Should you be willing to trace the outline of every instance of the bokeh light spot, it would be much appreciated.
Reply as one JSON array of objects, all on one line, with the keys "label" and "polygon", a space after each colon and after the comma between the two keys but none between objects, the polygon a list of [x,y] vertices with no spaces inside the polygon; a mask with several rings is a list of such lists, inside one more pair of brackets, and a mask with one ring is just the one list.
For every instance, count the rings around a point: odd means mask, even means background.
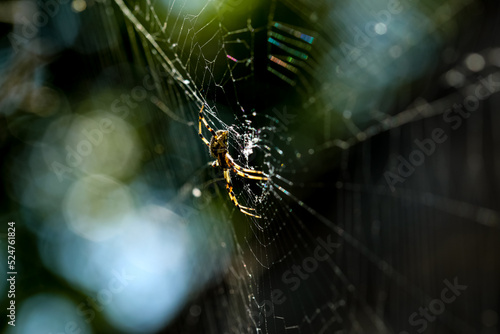
[{"label": "bokeh light spot", "polygon": [[484,67],[485,66],[485,62],[484,58],[480,55],[476,53],[472,53],[474,54],[470,54],[465,60],[465,63],[468,69],[474,72],[476,72],[481,71]]},{"label": "bokeh light spot", "polygon": [[108,177],[100,175],[93,175],[81,179],[74,184],[68,192],[63,205],[64,214],[70,229],[77,234],[87,239],[94,241],[101,241],[109,238],[119,232],[128,215],[133,211],[133,201],[128,189],[126,186]]}]

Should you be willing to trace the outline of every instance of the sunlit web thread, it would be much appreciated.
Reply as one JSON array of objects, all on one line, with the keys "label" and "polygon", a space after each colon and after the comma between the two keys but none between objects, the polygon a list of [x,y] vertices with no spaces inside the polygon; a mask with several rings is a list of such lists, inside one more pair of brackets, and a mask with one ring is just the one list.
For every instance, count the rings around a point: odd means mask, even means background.
[{"label": "sunlit web thread", "polygon": [[[269,252],[262,253],[266,261],[263,263],[261,256],[255,252],[251,244],[249,244],[247,238],[248,247],[254,256],[259,265],[266,268],[270,268],[273,264],[281,262],[293,253],[291,252],[297,249],[299,244],[306,247],[309,243],[301,236],[305,232],[310,240],[314,240],[314,237],[304,224],[293,215],[291,215],[291,211],[284,202],[279,210],[284,217],[274,216],[277,211],[271,206],[269,212],[264,206],[261,210],[266,226],[260,226],[260,221],[250,225],[250,229],[258,228],[258,231],[253,231],[254,236],[261,247],[266,248],[273,246],[279,247],[280,243],[276,244],[274,243],[280,240],[295,240],[292,246],[290,244],[287,250],[283,245],[279,253],[284,255],[280,257],[269,258]],[[279,201],[283,200],[276,192],[271,189],[272,195]]]}]

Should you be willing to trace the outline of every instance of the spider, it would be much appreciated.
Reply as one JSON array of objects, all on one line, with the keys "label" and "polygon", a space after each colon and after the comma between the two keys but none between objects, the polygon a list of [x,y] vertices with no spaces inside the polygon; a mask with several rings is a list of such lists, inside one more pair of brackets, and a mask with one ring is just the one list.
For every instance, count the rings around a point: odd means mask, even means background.
[{"label": "spider", "polygon": [[[228,131],[222,130],[214,131],[208,124],[203,115],[204,104],[199,111],[199,135],[202,140],[209,148],[210,155],[216,159],[212,164],[213,167],[219,167],[223,171],[226,182],[226,188],[229,194],[230,199],[241,212],[247,215],[257,218],[261,218],[261,217],[248,211],[255,211],[255,209],[243,206],[239,204],[233,191],[233,187],[230,176],[230,172],[231,170],[240,176],[250,179],[267,181],[268,179],[263,172],[244,168],[235,163],[228,151]],[[202,122],[212,135],[210,142],[205,138],[202,133]]]}]

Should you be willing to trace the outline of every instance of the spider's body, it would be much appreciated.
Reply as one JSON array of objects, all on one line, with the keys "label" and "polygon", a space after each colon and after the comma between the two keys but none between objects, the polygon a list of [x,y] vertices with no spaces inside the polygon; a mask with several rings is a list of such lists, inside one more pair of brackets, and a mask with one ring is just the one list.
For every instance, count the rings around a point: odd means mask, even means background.
[{"label": "spider's body", "polygon": [[[268,180],[268,179],[263,172],[250,169],[244,168],[236,164],[228,152],[228,131],[222,130],[215,131],[209,126],[202,113],[204,106],[202,106],[199,112],[199,135],[203,142],[208,146],[211,156],[216,159],[212,164],[212,166],[222,168],[226,182],[226,189],[228,190],[230,198],[238,209],[242,212],[253,217],[259,218],[261,217],[250,212],[248,211],[253,211],[255,209],[241,206],[238,202],[234,194],[230,174],[231,170],[240,176],[243,177],[256,180]],[[210,142],[205,138],[202,133],[202,122],[212,135]]]},{"label": "spider's body", "polygon": [[229,163],[226,158],[226,156],[228,153],[228,131],[219,130],[215,132],[215,135],[211,139],[209,145],[209,150],[212,157],[216,158],[214,164],[224,170],[226,169],[230,169],[231,167]]}]

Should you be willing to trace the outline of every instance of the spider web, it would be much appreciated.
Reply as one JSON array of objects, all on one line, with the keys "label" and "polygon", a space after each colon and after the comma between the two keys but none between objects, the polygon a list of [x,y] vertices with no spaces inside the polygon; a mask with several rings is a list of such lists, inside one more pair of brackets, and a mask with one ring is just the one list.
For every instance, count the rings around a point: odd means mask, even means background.
[{"label": "spider web", "polygon": [[[152,102],[162,111],[169,129],[156,128],[150,137],[153,142],[168,142],[172,153],[155,168],[168,171],[163,182],[176,185],[181,191],[166,204],[192,224],[194,220],[212,230],[209,251],[217,254],[221,246],[231,250],[231,256],[208,281],[213,285],[204,295],[193,297],[192,305],[201,305],[203,315],[199,325],[177,324],[182,332],[196,332],[200,326],[210,333],[383,333],[416,332],[407,317],[437,297],[443,288],[443,280],[456,278],[470,289],[428,325],[437,333],[480,333],[485,325],[481,318],[485,311],[498,308],[498,287],[493,278],[477,277],[484,266],[475,267],[474,260],[487,253],[485,262],[495,263],[500,223],[496,204],[490,196],[498,190],[497,153],[491,150],[498,139],[494,132],[499,118],[492,111],[500,85],[490,85],[473,116],[455,131],[443,117],[447,110],[475,92],[484,81],[500,82],[498,51],[485,42],[466,53],[446,42],[462,32],[457,21],[473,22],[465,13],[474,13],[480,6],[467,1],[401,2],[404,10],[393,15],[390,24],[377,15],[373,35],[362,34],[366,22],[391,5],[385,2],[349,1],[271,1],[267,2],[221,1],[115,1],[113,7],[125,20],[134,60],[151,71],[157,90]],[[262,220],[242,215],[230,202],[220,172],[211,168],[207,147],[197,138],[198,112],[203,104],[205,117],[212,128],[229,130],[230,153],[241,166],[263,171],[271,177],[266,183],[233,177],[236,196],[242,205],[256,209]],[[401,183],[387,181],[387,170],[396,173],[400,156],[408,158],[415,148],[414,139],[430,138],[435,128],[441,128],[451,139],[438,146],[431,156]],[[332,252],[312,270],[311,258],[319,245],[325,249],[328,242]],[[295,266],[311,268],[299,274],[292,271]],[[498,278],[498,266],[493,266],[491,275]],[[190,314],[190,304],[180,317]],[[295,278],[293,285],[282,277]]]}]

